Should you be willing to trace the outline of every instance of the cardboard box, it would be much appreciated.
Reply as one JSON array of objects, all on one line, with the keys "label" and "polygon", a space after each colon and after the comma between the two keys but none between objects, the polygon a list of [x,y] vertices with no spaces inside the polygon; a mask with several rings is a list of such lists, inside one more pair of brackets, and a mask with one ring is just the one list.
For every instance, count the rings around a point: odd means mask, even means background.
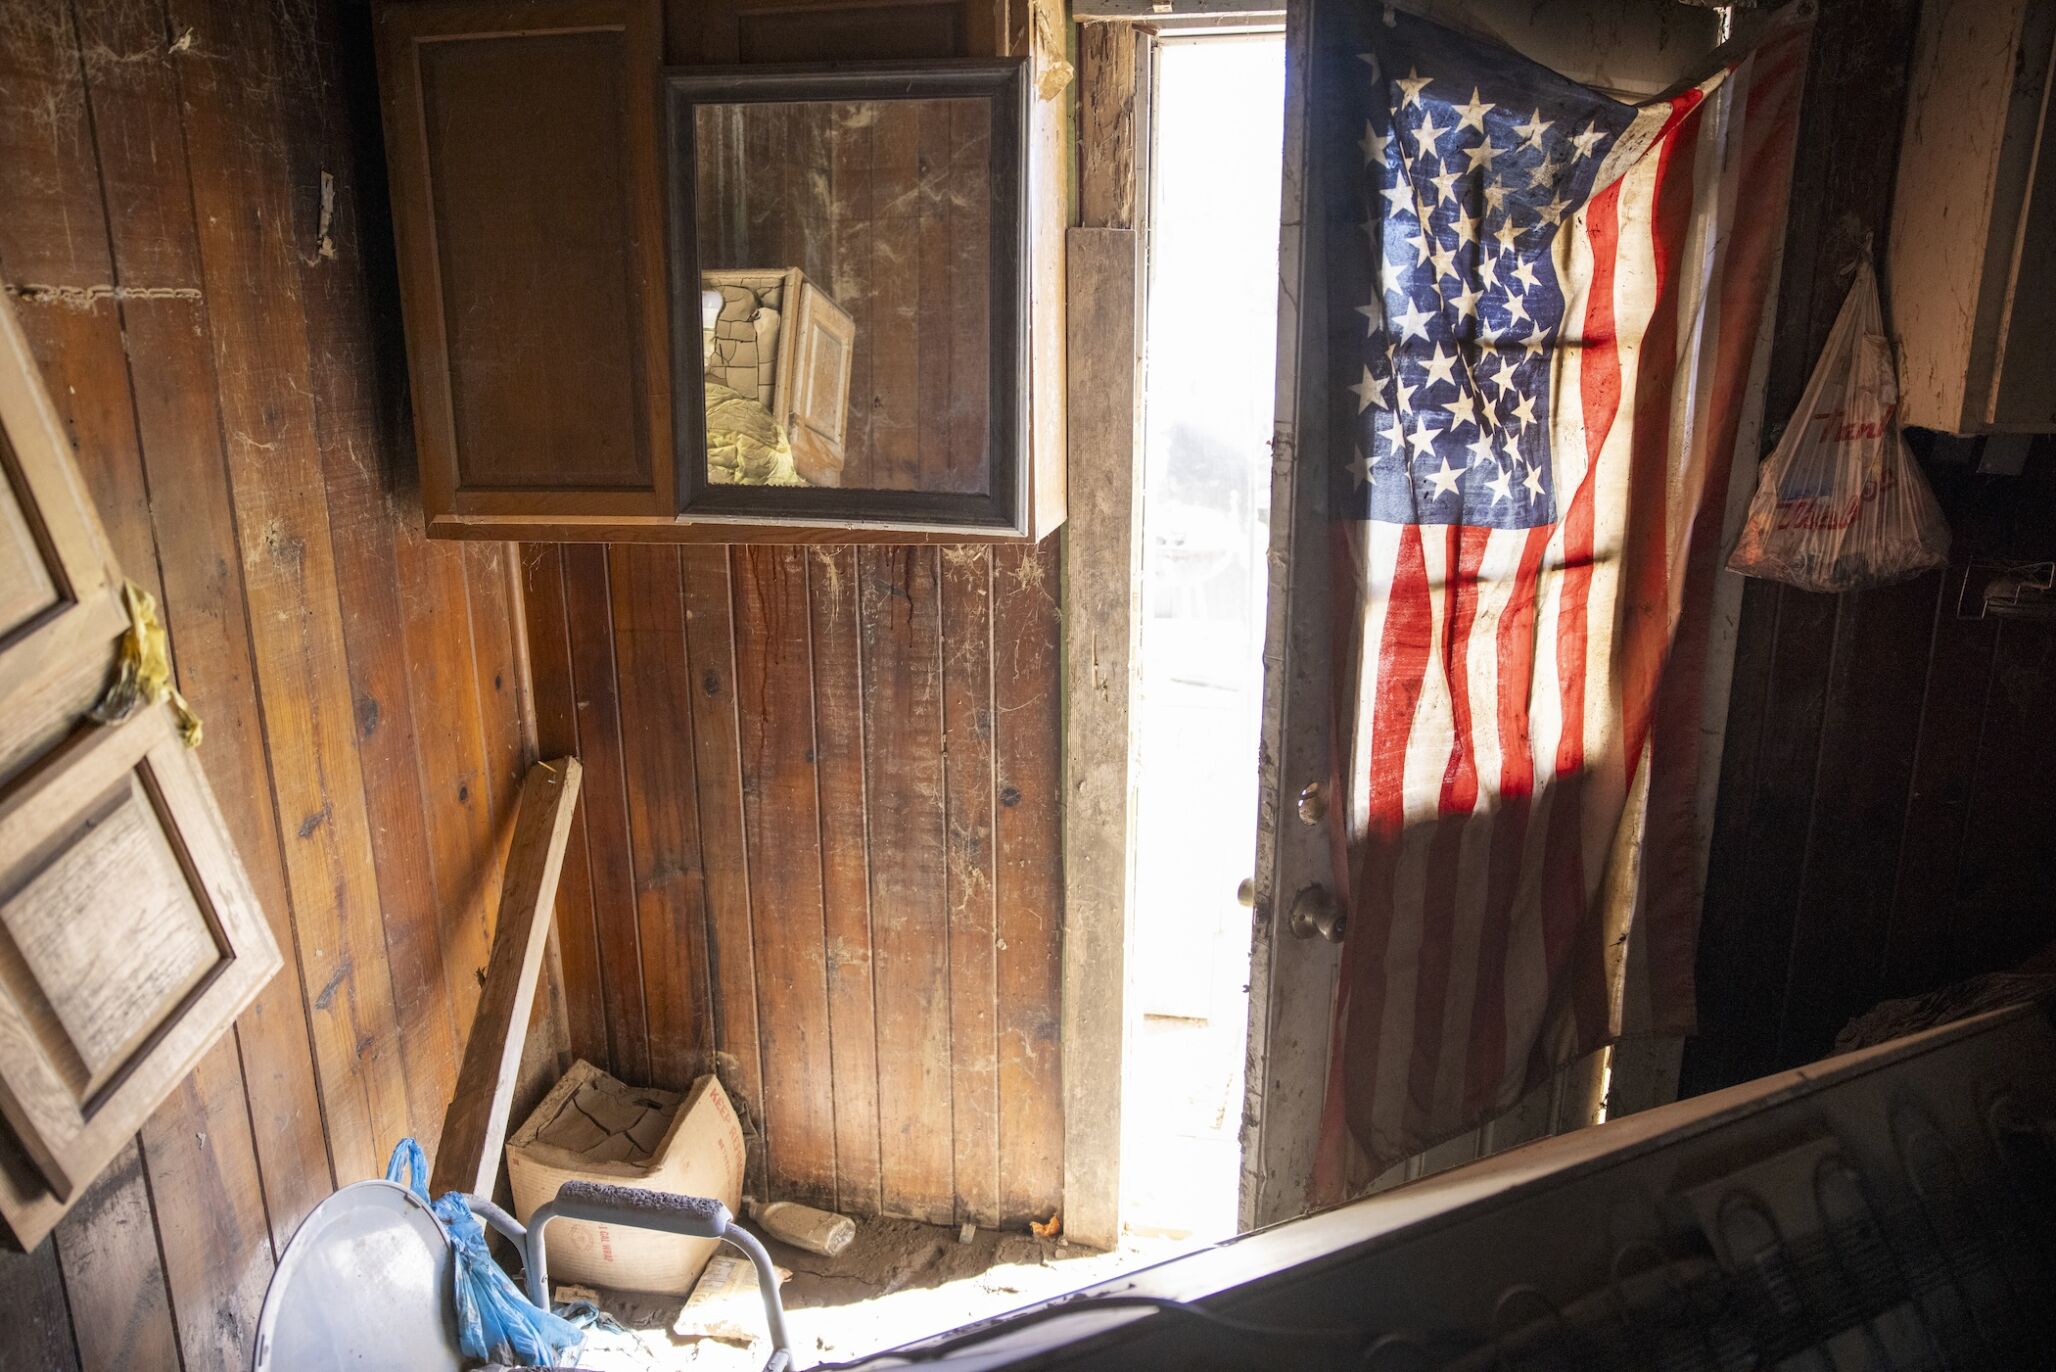
[{"label": "cardboard box", "polygon": [[[582,1059],[571,1068],[510,1139],[505,1150],[517,1218],[524,1222],[568,1180],[588,1180],[719,1199],[734,1213],[739,1213],[745,1148],[742,1127],[726,1094],[712,1075],[700,1077],[683,1097],[673,1092],[627,1086]],[[599,1223],[558,1220],[547,1231],[546,1253],[551,1278],[617,1289],[678,1294],[689,1292],[720,1242]]]}]

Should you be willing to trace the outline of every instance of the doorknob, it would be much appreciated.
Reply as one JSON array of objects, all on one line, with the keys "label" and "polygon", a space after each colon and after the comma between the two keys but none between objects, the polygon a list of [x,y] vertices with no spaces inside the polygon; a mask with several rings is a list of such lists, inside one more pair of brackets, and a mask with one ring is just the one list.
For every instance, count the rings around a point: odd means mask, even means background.
[{"label": "doorknob", "polygon": [[1333,894],[1324,886],[1315,883],[1304,888],[1294,897],[1288,923],[1289,932],[1296,938],[1309,939],[1318,936],[1336,944],[1343,942],[1347,926],[1347,913]]}]

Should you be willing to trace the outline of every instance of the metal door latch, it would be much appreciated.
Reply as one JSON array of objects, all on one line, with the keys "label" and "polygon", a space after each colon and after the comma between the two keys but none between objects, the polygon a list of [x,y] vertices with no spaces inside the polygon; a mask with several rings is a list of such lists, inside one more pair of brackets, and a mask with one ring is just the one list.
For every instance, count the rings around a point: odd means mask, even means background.
[{"label": "metal door latch", "polygon": [[1288,923],[1289,932],[1296,938],[1308,939],[1318,936],[1338,945],[1343,941],[1347,926],[1347,913],[1333,894],[1325,886],[1314,884],[1301,889],[1293,900]]}]

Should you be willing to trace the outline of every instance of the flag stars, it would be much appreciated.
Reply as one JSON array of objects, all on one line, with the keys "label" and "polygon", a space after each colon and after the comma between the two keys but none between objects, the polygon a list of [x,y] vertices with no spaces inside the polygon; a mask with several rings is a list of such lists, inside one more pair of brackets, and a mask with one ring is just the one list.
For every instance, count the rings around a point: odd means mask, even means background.
[{"label": "flag stars", "polygon": [[1469,161],[1465,169],[1467,173],[1489,173],[1498,154],[1491,142],[1488,141],[1460,150]]},{"label": "flag stars", "polygon": [[1535,396],[1530,393],[1523,393],[1514,407],[1512,415],[1524,430],[1536,423],[1535,406]]},{"label": "flag stars", "polygon": [[1519,134],[1524,144],[1541,148],[1543,136],[1549,128],[1553,126],[1551,121],[1542,120],[1538,110],[1525,123],[1515,126],[1515,132]]},{"label": "flag stars", "polygon": [[1360,489],[1372,483],[1371,463],[1360,447],[1354,450],[1354,460],[1345,466],[1352,478],[1352,489]]},{"label": "flag stars", "polygon": [[1366,120],[1364,135],[1359,145],[1362,150],[1366,165],[1382,165],[1385,161],[1391,140],[1390,134],[1380,134],[1373,124]]},{"label": "flag stars", "polygon": [[1482,134],[1487,134],[1485,119],[1496,106],[1481,101],[1479,90],[1474,85],[1469,102],[1451,107],[1461,116],[1456,129],[1473,129]]},{"label": "flag stars", "polygon": [[1544,495],[1544,490],[1540,474],[1541,469],[1539,464],[1530,464],[1523,485],[1527,492],[1535,499],[1541,499]]},{"label": "flag stars", "polygon": [[1455,495],[1459,493],[1459,480],[1469,467],[1453,467],[1445,453],[1441,461],[1441,466],[1439,470],[1428,475],[1432,496]]},{"label": "flag stars", "polygon": [[1424,384],[1429,385],[1444,383],[1455,385],[1454,366],[1458,358],[1447,353],[1438,341],[1433,357],[1421,359],[1426,372]]},{"label": "flag stars", "polygon": [[1396,79],[1395,84],[1399,86],[1402,92],[1401,109],[1421,103],[1420,98],[1422,93],[1430,83],[1430,78],[1421,77],[1416,68],[1410,68],[1408,76]]},{"label": "flag stars", "polygon": [[1452,416],[1449,428],[1452,432],[1458,427],[1465,424],[1478,425],[1478,414],[1475,396],[1467,390],[1459,389],[1458,394],[1452,399],[1442,403],[1442,408]]},{"label": "flag stars", "polygon": [[1417,156],[1440,161],[1438,146],[1440,138],[1451,130],[1444,128],[1439,128],[1435,125],[1432,114],[1428,114],[1414,131],[1418,150]]},{"label": "flag stars", "polygon": [[1485,483],[1486,488],[1492,493],[1494,505],[1503,502],[1511,503],[1512,498],[1510,473],[1504,469],[1496,470],[1494,476]]},{"label": "flag stars", "polygon": [[1434,316],[1422,310],[1408,298],[1406,311],[1393,316],[1391,322],[1402,331],[1402,337],[1426,340],[1428,336],[1428,325]]},{"label": "flag stars", "polygon": [[1522,285],[1524,292],[1535,289],[1539,285],[1539,281],[1535,274],[1532,263],[1526,260],[1521,260],[1513,273],[1513,278]]},{"label": "flag stars", "polygon": [[1425,416],[1417,416],[1414,430],[1406,436],[1406,440],[1416,455],[1426,456],[1433,452],[1437,435],[1436,430],[1430,428]]},{"label": "flag stars", "polygon": [[1383,383],[1373,375],[1366,365],[1362,370],[1362,378],[1360,382],[1349,387],[1358,397],[1357,413],[1361,414],[1364,410],[1381,401],[1383,393]]},{"label": "flag stars", "polygon": [[1589,123],[1583,131],[1571,136],[1569,141],[1576,148],[1576,158],[1581,160],[1592,155],[1597,144],[1603,140],[1605,136],[1595,125]]}]

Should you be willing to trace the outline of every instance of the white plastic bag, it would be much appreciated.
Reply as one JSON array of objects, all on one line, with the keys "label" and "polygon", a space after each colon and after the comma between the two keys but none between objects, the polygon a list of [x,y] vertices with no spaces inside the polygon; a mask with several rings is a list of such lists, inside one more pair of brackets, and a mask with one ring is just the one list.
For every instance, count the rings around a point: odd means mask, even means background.
[{"label": "white plastic bag", "polygon": [[1859,270],[1799,406],[1779,445],[1764,464],[1741,536],[1727,564],[1735,572],[1783,581],[1810,590],[1838,592],[1902,581],[1946,563],[1950,532],[1932,493],[1907,448],[1897,420],[1898,391],[1891,348],[1884,333],[1875,277],[1867,259]]}]

